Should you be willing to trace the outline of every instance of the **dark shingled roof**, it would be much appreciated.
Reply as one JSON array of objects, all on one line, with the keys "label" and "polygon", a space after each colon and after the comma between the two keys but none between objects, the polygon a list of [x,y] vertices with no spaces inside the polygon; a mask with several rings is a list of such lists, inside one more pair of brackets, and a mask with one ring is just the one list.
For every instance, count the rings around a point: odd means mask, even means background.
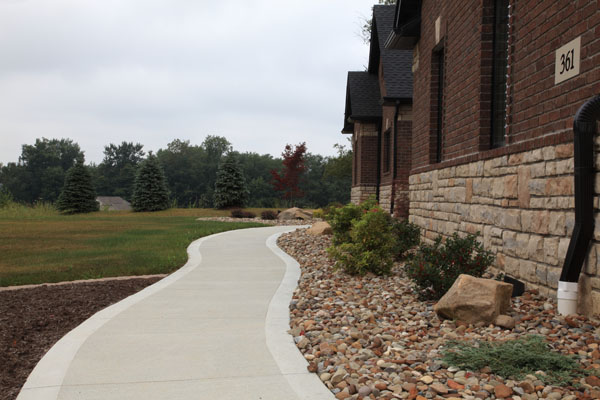
[{"label": "dark shingled roof", "polygon": [[383,74],[387,98],[406,99],[412,99],[412,85],[413,81],[412,70],[412,50],[393,50],[385,48],[385,43],[393,28],[395,16],[395,5],[375,5],[373,9],[373,29],[371,37],[371,43],[369,65],[368,71],[376,75],[381,61],[383,65]]},{"label": "dark shingled roof", "polygon": [[100,205],[100,209],[103,210],[105,209],[109,211],[128,211],[132,209],[130,203],[120,197],[116,196],[99,196],[95,199]]},{"label": "dark shingled roof", "polygon": [[345,119],[344,124],[343,133],[352,133],[353,129],[352,123],[348,121],[349,118],[353,120],[361,120],[376,119],[382,117],[382,109],[380,101],[381,97],[378,79],[377,76],[365,71],[350,71],[348,74],[346,100]]}]

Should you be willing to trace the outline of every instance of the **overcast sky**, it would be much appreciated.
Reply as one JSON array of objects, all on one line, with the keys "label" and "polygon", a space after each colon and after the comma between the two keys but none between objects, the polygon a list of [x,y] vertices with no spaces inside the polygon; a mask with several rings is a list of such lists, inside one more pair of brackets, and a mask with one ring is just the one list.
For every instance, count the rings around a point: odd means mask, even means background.
[{"label": "overcast sky", "polygon": [[101,162],[105,145],[125,141],[141,142],[149,150],[158,150],[177,138],[199,145],[207,135],[225,136],[237,150],[280,155],[286,143],[306,142],[309,152],[327,155],[334,154],[333,143],[347,143],[341,132],[345,100],[346,74],[348,70],[362,70],[367,63],[368,48],[359,36],[362,19],[369,15],[374,0],[303,0],[298,2],[263,0],[0,0],[0,162],[18,161],[22,144],[33,144],[38,137],[74,139],[85,152],[87,162]]}]

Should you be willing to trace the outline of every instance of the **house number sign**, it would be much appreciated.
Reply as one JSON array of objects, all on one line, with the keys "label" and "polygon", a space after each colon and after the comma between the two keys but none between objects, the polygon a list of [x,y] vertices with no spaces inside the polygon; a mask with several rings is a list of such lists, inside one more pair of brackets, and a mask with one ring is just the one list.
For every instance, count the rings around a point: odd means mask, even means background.
[{"label": "house number sign", "polygon": [[555,66],[555,84],[562,82],[580,74],[580,63],[581,35],[575,39],[560,48],[556,51]]}]

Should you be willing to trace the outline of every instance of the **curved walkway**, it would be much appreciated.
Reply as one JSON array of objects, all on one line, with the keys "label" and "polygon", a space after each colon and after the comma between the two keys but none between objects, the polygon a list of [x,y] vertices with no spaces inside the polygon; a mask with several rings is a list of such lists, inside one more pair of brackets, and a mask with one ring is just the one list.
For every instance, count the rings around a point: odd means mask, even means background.
[{"label": "curved walkway", "polygon": [[298,264],[275,245],[278,235],[298,227],[272,227],[247,229],[222,233],[195,241],[188,247],[189,261],[185,266],[161,281],[126,299],[96,314],[56,343],[35,368],[18,396],[18,400],[38,400],[183,399],[325,400],[335,398],[316,376],[307,372],[307,364],[287,332],[289,328],[289,303],[300,273]]}]

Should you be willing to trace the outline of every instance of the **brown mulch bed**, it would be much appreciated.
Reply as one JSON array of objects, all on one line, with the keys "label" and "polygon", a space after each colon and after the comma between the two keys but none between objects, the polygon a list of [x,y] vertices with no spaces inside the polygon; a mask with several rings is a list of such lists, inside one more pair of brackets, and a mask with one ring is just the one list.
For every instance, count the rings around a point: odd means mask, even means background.
[{"label": "brown mulch bed", "polygon": [[98,311],[137,292],[161,279],[159,276],[150,278],[135,278],[124,280],[109,280],[59,285],[45,285],[32,288],[0,291],[0,399],[4,400],[15,399],[30,373],[42,357],[59,339]]}]

